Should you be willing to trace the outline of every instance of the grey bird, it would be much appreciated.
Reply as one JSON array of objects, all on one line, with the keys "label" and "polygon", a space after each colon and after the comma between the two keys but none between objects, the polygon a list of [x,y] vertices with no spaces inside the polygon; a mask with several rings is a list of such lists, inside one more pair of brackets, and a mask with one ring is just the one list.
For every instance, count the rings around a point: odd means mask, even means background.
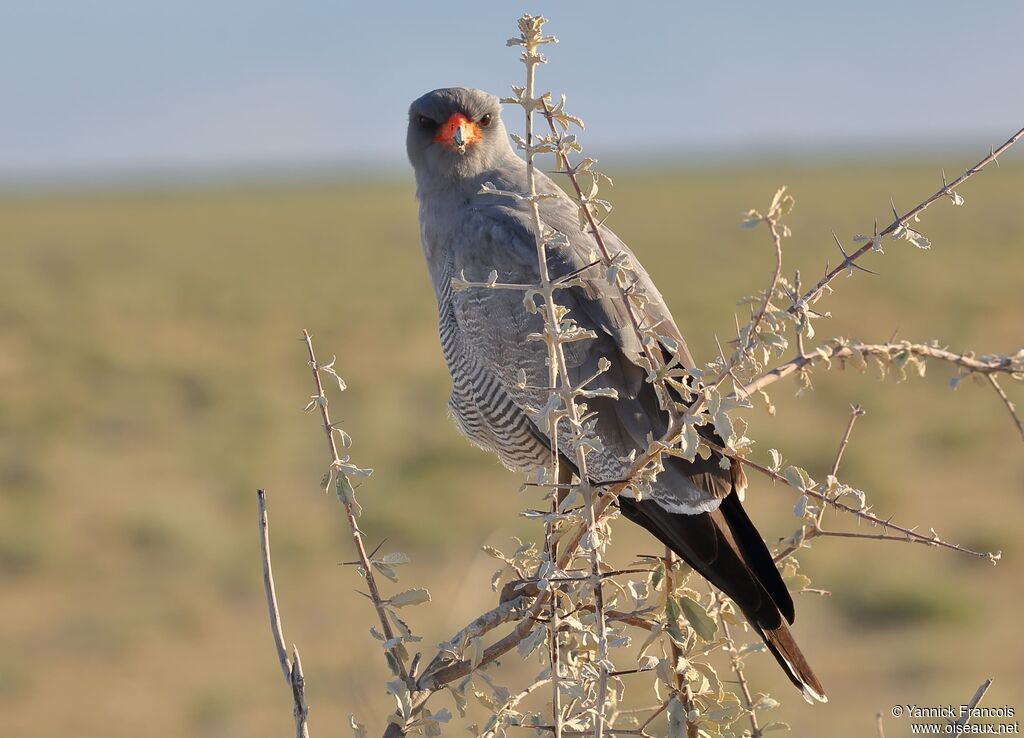
[{"label": "grey bird", "polygon": [[[415,172],[422,244],[437,301],[441,347],[453,382],[448,406],[459,429],[477,446],[495,452],[506,467],[529,473],[550,463],[551,439],[535,419],[548,400],[547,345],[526,337],[543,329],[542,317],[525,309],[522,292],[481,288],[454,290],[451,281],[464,273],[467,280],[486,282],[493,269],[501,282],[524,284],[539,280],[536,237],[529,205],[508,195],[480,194],[486,181],[499,190],[527,194],[526,162],[514,152],[502,121],[499,98],[481,91],[448,87],[427,93],[411,104],[406,149]],[[740,504],[746,480],[738,464],[722,470],[718,458],[691,461],[669,456],[649,493],[637,500],[626,491],[617,499],[621,513],[646,529],[735,602],[793,682],[808,699],[826,701],[824,690],[786,626],[794,620],[794,603],[763,540]],[[576,386],[597,373],[604,358],[612,365],[592,386],[614,389],[618,396],[587,399],[588,410],[597,411],[595,432],[604,448],[588,452],[588,475],[594,483],[623,478],[631,455],[645,451],[648,437],[660,438],[669,425],[651,384],[645,381],[641,346],[620,293],[603,279],[592,279],[583,286],[559,291],[557,298],[581,328],[595,332],[597,339],[565,344],[570,381]],[[557,195],[539,202],[542,223],[565,236],[568,244],[548,250],[548,266],[552,280],[585,268],[593,261],[594,240],[580,228],[577,205],[539,170],[536,174],[537,191]],[[696,366],[664,300],[629,248],[604,226],[602,235],[611,253],[624,252],[650,298],[643,318],[676,342],[683,362]],[[559,448],[573,448],[566,430],[559,429]],[[699,431],[714,437],[709,427]]]}]

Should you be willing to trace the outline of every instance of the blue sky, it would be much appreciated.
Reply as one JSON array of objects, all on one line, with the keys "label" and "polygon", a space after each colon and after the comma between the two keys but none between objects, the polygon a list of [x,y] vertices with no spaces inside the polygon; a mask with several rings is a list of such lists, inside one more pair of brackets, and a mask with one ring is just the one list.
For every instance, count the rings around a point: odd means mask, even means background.
[{"label": "blue sky", "polygon": [[997,143],[1024,123],[1024,4],[1019,0],[960,1],[860,0],[856,2],[698,3],[535,2],[531,4],[479,2],[230,2],[219,0],[54,2],[7,0],[0,11],[0,180],[88,173],[179,172],[325,165],[339,170],[402,167],[405,115],[409,101],[430,88],[451,85],[475,86],[502,94],[523,75],[514,50],[504,46],[521,11],[542,12],[563,43],[550,49],[551,64],[541,70],[541,87],[569,95],[570,107],[589,123],[584,142],[592,155],[655,154],[681,159],[734,152],[857,151],[916,142],[924,146]]}]

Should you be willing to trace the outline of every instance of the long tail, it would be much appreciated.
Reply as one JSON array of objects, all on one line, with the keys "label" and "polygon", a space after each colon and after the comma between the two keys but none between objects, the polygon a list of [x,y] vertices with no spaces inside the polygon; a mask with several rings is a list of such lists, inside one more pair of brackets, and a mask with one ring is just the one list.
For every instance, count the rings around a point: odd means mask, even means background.
[{"label": "long tail", "polygon": [[638,500],[619,497],[620,508],[625,517],[647,529],[704,577],[734,601],[757,631],[790,679],[803,693],[807,701],[827,702],[823,687],[794,640],[787,624],[793,622],[795,616],[793,601],[762,538],[744,511],[736,493],[732,491],[715,511],[693,515],[668,512],[652,499]]}]

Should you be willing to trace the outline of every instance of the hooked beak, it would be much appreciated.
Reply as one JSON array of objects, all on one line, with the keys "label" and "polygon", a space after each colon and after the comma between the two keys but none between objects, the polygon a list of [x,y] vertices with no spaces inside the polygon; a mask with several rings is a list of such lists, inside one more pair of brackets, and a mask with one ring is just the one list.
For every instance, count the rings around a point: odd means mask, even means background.
[{"label": "hooked beak", "polygon": [[452,142],[457,149],[462,153],[464,152],[468,136],[467,136],[465,124],[460,123],[455,129],[452,139]]},{"label": "hooked beak", "polygon": [[478,126],[460,113],[455,113],[441,127],[435,139],[453,149],[460,154],[464,154],[468,146],[480,138],[480,132]]}]

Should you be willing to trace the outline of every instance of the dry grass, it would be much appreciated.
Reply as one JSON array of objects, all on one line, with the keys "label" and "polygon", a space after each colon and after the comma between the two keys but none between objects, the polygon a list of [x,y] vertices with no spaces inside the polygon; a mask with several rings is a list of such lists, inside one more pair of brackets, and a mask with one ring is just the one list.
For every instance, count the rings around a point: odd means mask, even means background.
[{"label": "dry grass", "polygon": [[[415,557],[405,576],[431,588],[436,603],[413,613],[430,645],[494,601],[485,586],[493,567],[477,548],[522,530],[517,478],[460,439],[445,415],[447,380],[436,339],[433,299],[419,249],[414,199],[406,183],[28,198],[0,200],[0,382],[0,584],[6,593],[0,635],[0,735],[106,734],[273,735],[289,730],[292,719],[265,624],[255,524],[254,489],[268,487],[279,593],[291,638],[302,644],[314,734],[345,735],[344,714],[355,709],[374,729],[384,714],[383,660],[365,635],[372,619],[352,572],[335,564],[352,557],[338,505],[316,488],[324,467],[321,431],[300,411],[309,388],[298,331],[309,327],[321,352],[335,352],[351,390],[332,410],[356,435],[355,460],[378,469],[362,493],[371,545],[382,537]],[[753,437],[821,475],[842,432],[849,401],[860,401],[868,411],[844,460],[846,479],[870,491],[880,511],[937,528],[949,540],[1005,551],[998,568],[947,552],[859,541],[822,540],[805,566],[835,598],[801,597],[797,634],[833,697],[828,707],[807,709],[768,661],[752,662],[753,683],[785,699],[784,716],[800,735],[869,735],[876,712],[897,703],[942,704],[964,700],[986,675],[996,677],[986,704],[1012,703],[1024,686],[1024,666],[1016,614],[1024,602],[1017,521],[1024,517],[1024,467],[1019,439],[993,393],[967,383],[953,394],[940,374],[900,386],[854,375],[818,374],[816,395],[794,400],[789,384],[773,388],[780,418],[751,415]],[[739,215],[786,182],[798,201],[786,257],[810,277],[833,258],[830,228],[847,237],[886,217],[889,196],[907,205],[937,186],[936,168],[867,166],[617,176],[613,224],[656,277],[698,357],[711,356],[715,335],[731,335],[733,298],[759,289],[770,258],[760,237],[738,229]],[[837,316],[825,331],[868,340],[941,338],[956,349],[1009,350],[1021,345],[1024,168],[1011,162],[971,183],[963,210],[938,205],[921,226],[935,247],[923,253],[901,241],[864,264],[883,273],[841,281],[828,306]],[[766,535],[786,535],[793,525],[791,494],[757,482],[748,503]],[[620,557],[654,548],[618,524]]]}]

